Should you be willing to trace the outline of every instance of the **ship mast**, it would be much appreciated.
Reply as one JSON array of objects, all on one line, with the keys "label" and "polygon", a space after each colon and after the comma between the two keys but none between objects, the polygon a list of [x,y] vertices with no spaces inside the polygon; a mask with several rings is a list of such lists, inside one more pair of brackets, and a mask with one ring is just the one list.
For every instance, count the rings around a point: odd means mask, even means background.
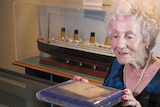
[{"label": "ship mast", "polygon": [[50,11],[48,14],[48,37],[47,35],[48,44],[49,44],[50,32]]}]

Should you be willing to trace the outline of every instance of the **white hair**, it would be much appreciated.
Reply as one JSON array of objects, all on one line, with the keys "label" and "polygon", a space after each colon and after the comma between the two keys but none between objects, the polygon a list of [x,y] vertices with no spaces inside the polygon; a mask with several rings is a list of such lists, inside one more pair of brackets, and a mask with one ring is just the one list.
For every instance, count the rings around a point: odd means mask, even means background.
[{"label": "white hair", "polygon": [[140,34],[144,36],[144,40],[148,46],[150,50],[154,47],[157,36],[160,31],[160,21],[158,11],[157,13],[155,5],[151,2],[152,1],[147,0],[117,0],[113,5],[109,13],[107,14],[106,15],[106,26],[107,36],[110,37],[111,33],[111,28],[113,21],[117,19],[119,17],[128,16],[132,16],[136,18],[137,22],[140,26]]}]

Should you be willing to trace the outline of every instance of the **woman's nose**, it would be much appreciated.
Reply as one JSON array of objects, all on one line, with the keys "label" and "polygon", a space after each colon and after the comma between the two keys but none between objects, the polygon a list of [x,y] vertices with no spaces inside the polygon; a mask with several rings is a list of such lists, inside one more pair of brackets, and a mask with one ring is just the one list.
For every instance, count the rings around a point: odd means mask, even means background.
[{"label": "woman's nose", "polygon": [[125,38],[120,38],[117,45],[119,48],[125,48],[126,46],[126,42]]}]

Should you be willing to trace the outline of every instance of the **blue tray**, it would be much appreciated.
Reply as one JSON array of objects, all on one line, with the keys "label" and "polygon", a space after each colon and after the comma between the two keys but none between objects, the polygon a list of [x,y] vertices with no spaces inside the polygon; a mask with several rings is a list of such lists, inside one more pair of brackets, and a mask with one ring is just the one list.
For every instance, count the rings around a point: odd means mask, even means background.
[{"label": "blue tray", "polygon": [[[74,93],[66,92],[65,92],[59,89],[60,86],[64,86],[66,85],[75,83],[75,81],[71,80],[69,80],[47,88],[41,90],[36,93],[36,95],[37,99],[42,101],[58,105],[68,107],[111,107],[116,104],[120,102],[121,100],[121,96],[123,95],[123,91],[118,89],[107,87],[101,86],[97,86],[104,89],[108,92],[101,95],[97,96],[93,98],[87,98],[83,96]],[[88,84],[87,82],[86,84]]]}]

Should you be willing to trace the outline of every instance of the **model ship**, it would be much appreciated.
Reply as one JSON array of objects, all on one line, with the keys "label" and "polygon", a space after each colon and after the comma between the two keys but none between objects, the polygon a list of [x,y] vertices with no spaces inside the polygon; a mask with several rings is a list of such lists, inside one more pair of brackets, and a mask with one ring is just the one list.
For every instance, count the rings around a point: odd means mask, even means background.
[{"label": "model ship", "polygon": [[80,39],[78,36],[78,30],[75,30],[74,33],[74,37],[72,38],[65,35],[65,28],[63,28],[62,27],[60,36],[56,37],[50,37],[48,32],[48,36],[47,38],[43,38],[39,37],[37,40],[38,45],[38,49],[42,52],[49,54],[51,56],[43,58],[40,59],[40,63],[41,63],[58,67],[65,69],[67,69],[83,73],[95,76],[104,78],[106,76],[106,72],[107,72],[109,68],[112,63],[115,56],[112,50],[108,39],[106,39],[105,43],[99,43],[94,41],[95,36],[95,32],[91,32],[90,39],[89,41],[85,41]]},{"label": "model ship", "polygon": [[48,50],[52,50],[51,49],[56,47],[57,48],[59,47],[64,48],[80,51],[84,52],[97,54],[106,56],[110,56],[114,57],[115,56],[112,50],[110,45],[106,44],[98,43],[91,42],[92,37],[91,36],[90,41],[84,41],[80,39],[81,40],[76,40],[72,38],[66,37],[57,37],[53,38],[49,38],[51,39],[43,38],[38,38],[38,45],[40,50],[44,52],[46,52],[50,54],[52,54],[52,52]]}]

